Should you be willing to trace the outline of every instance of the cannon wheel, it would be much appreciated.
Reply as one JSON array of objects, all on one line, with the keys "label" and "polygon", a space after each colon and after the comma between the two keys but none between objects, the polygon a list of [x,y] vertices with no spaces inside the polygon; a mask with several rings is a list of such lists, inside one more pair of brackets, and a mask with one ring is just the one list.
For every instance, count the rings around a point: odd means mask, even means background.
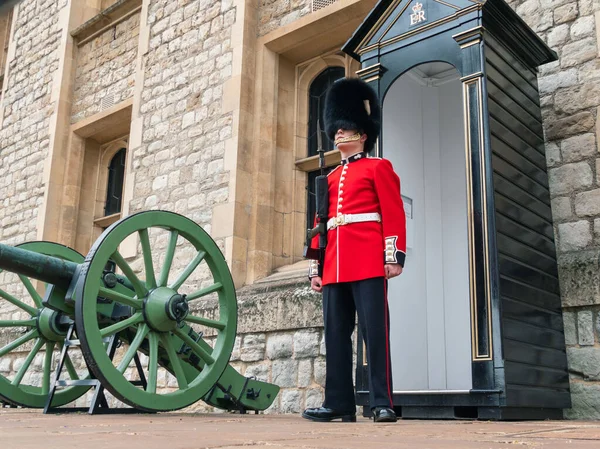
[{"label": "cannon wheel", "polygon": [[[237,306],[235,289],[231,275],[223,255],[214,241],[200,226],[182,215],[164,211],[146,211],[125,218],[111,225],[94,244],[83,265],[76,292],[76,324],[84,356],[91,371],[114,396],[125,403],[139,409],[149,411],[163,411],[180,409],[200,400],[215,384],[227,366],[235,339],[237,320]],[[119,251],[119,245],[132,234],[138,234],[146,279],[140,279]],[[189,302],[215,292],[218,297],[219,319],[209,320],[189,313]],[[102,279],[105,268],[112,261],[117,265],[132,289],[129,295],[109,289]],[[142,387],[127,378],[127,367],[138,352],[148,354],[147,385]],[[187,242],[186,247],[193,250],[194,257],[178,275],[169,277],[176,250],[178,238]],[[102,339],[114,334],[122,336],[127,331],[132,338],[122,338],[122,342],[129,342],[128,349],[122,348],[124,354],[113,361],[108,357]],[[181,292],[190,287],[190,276],[204,260],[211,275],[210,285],[203,288],[195,288],[186,295]],[[214,344],[210,347],[202,340],[196,341],[181,329],[193,323],[209,327],[215,332]],[[130,312],[120,321],[109,323],[103,322],[102,310],[106,305],[106,298],[121,306],[129,307]],[[177,390],[157,393],[157,373],[159,365],[165,367],[176,376]],[[158,249],[151,249],[150,238],[157,233],[168,235],[163,264],[159,274],[155,275],[154,264],[158,257]],[[183,342],[199,360],[195,367],[182,358],[179,350]],[[176,321],[173,316],[174,307],[183,311]]]},{"label": "cannon wheel", "polygon": [[[42,305],[42,297],[34,289],[30,279],[24,276],[19,277],[29,295],[29,300],[22,301],[5,292],[0,290],[0,297],[12,303],[30,315],[30,319],[18,320],[0,320],[0,328],[19,328],[24,330],[23,334],[15,340],[0,348],[0,359],[14,350],[27,343],[32,344],[32,349],[12,380],[0,374],[0,399],[12,404],[32,408],[44,408],[47,399],[51,380],[53,376],[52,355],[58,349],[62,347],[66,333],[55,326],[56,313]],[[39,241],[20,244],[19,248],[77,263],[82,263],[84,259],[82,255],[73,249],[56,243]],[[54,396],[52,406],[57,407],[73,402],[89,390],[90,386],[77,386],[57,390]],[[22,384],[23,377],[30,368],[34,359],[43,347],[46,350],[42,367],[41,386]],[[77,374],[71,360],[66,358],[66,367],[72,379],[77,379]]]}]

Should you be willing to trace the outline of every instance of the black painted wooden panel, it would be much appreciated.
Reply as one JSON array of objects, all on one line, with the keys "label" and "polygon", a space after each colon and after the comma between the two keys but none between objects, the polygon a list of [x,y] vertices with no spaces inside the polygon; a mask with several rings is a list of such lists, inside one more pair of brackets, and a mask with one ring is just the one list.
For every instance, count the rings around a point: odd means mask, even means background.
[{"label": "black painted wooden panel", "polygon": [[568,373],[564,370],[537,366],[525,363],[507,361],[505,364],[505,372],[507,377],[514,379],[513,385],[532,386],[540,386],[559,389],[567,389],[569,386],[569,380]]},{"label": "black painted wooden panel", "polygon": [[502,320],[505,389],[507,406],[536,407],[563,407],[569,402],[568,391],[569,385],[552,218],[537,81],[534,73],[511,55],[511,50],[502,46],[488,34],[485,41],[485,66],[494,188],[496,229]]},{"label": "black painted wooden panel", "polygon": [[504,339],[504,348],[511,357],[506,361],[511,361],[524,363],[528,363],[539,366],[552,367],[567,370],[567,360],[565,356],[565,352],[557,349],[539,347],[528,343],[515,341],[508,339]]},{"label": "black painted wooden panel", "polygon": [[536,407],[559,408],[569,408],[571,404],[569,389],[557,389],[541,387],[511,385],[507,387],[507,399],[506,406],[511,407]]},{"label": "black painted wooden panel", "polygon": [[511,219],[500,214],[496,214],[496,230],[500,233],[511,236],[515,240],[522,242],[535,248],[539,251],[554,258],[555,252],[555,248],[553,240]]}]

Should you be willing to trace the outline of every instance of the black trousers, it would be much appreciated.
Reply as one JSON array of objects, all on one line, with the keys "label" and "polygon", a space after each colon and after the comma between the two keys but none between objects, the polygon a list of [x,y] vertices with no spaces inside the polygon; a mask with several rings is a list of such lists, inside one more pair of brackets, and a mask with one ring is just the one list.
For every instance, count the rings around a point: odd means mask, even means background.
[{"label": "black trousers", "polygon": [[387,282],[383,276],[354,282],[330,284],[323,286],[323,304],[326,352],[326,378],[324,407],[342,411],[354,411],[356,406],[352,375],[353,350],[351,337],[354,329],[356,312],[358,315],[359,325],[366,344],[369,377],[370,407],[393,407],[392,390],[392,380],[389,337],[389,312],[387,300]]}]

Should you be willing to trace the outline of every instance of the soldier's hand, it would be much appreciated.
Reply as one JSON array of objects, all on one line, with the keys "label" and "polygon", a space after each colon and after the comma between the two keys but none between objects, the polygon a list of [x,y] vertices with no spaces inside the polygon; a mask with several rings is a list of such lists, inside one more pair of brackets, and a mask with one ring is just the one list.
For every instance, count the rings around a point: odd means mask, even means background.
[{"label": "soldier's hand", "polygon": [[398,264],[385,264],[384,269],[385,267],[385,271],[386,279],[390,279],[397,276],[401,274],[403,270],[402,266]]},{"label": "soldier's hand", "polygon": [[312,278],[311,279],[311,288],[316,292],[322,292],[322,281],[321,277],[317,276],[316,276]]}]

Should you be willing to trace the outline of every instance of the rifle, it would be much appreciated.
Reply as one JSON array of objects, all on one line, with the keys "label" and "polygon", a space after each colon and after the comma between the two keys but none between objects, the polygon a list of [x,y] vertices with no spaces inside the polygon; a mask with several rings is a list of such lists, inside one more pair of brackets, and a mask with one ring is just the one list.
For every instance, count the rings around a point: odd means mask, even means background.
[{"label": "rifle", "polygon": [[[319,156],[319,161],[320,175],[316,177],[315,182],[316,220],[316,227],[307,230],[306,243],[304,250],[304,257],[308,259],[319,260],[319,276],[322,277],[323,273],[325,250],[327,243],[327,225],[329,204],[328,197],[328,182],[327,175],[325,171],[325,152],[322,145],[321,128],[318,120],[317,123],[317,149]],[[319,245],[318,249],[311,248],[311,240],[318,234],[319,236]]]}]

